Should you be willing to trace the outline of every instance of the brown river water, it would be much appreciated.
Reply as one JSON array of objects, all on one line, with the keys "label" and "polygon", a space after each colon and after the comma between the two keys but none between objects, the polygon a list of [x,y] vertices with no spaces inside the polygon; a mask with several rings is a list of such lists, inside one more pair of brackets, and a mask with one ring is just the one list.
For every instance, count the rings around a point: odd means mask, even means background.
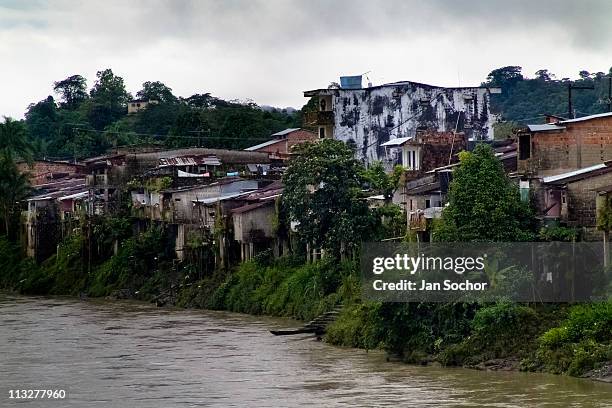
[{"label": "brown river water", "polygon": [[[166,309],[135,302],[81,301],[75,299],[20,297],[0,294],[0,407],[255,407],[298,406],[321,407],[341,406],[456,407],[612,407],[612,385],[559,376],[527,373],[498,373],[455,368],[423,367],[387,362],[384,353],[334,347],[305,336],[274,337],[268,329],[297,326],[295,321],[210,311]],[[9,389],[43,389],[66,390],[66,398],[61,400],[9,400]]]}]

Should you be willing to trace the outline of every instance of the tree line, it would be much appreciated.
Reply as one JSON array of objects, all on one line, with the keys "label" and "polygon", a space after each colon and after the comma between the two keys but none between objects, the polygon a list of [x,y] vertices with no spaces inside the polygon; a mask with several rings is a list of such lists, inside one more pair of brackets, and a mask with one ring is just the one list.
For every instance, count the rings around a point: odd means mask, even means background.
[{"label": "tree line", "polygon": [[[567,77],[557,78],[555,74],[546,69],[537,70],[532,78],[524,75],[520,66],[506,66],[491,71],[482,85],[486,86],[501,87],[501,94],[493,94],[491,98],[492,110],[501,114],[503,120],[520,123],[542,123],[544,114],[552,114],[568,118],[575,114],[575,117],[607,112],[609,99],[610,79],[612,68],[606,73],[600,71],[592,73],[586,70],[579,71],[577,79],[571,79]],[[579,89],[572,92],[573,112],[568,112],[568,88],[570,84],[582,87],[590,87],[594,89]]]},{"label": "tree line", "polygon": [[[27,134],[33,145],[35,158],[80,158],[101,154],[114,146],[152,144],[157,144],[168,147],[184,147],[193,146],[241,149],[268,140],[271,133],[290,127],[301,127],[301,117],[299,111],[290,111],[272,108],[264,110],[252,101],[223,100],[207,92],[197,93],[185,98],[174,95],[171,88],[159,81],[146,81],[134,96],[127,91],[123,78],[117,75],[110,68],[98,72],[92,86],[88,91],[86,78],[77,74],[53,83],[53,95],[28,106],[24,122]],[[136,114],[128,115],[127,110],[128,101],[135,99],[155,102]]]}]

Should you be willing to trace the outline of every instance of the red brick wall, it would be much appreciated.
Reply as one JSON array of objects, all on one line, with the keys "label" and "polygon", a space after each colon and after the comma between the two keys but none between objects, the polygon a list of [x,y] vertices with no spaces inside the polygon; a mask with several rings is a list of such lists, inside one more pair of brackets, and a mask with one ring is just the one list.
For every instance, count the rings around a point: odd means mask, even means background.
[{"label": "red brick wall", "polygon": [[453,135],[453,132],[427,132],[427,133],[418,133],[414,144],[421,146],[421,172],[425,172],[433,169],[451,164],[457,161],[457,153],[466,149],[466,138],[464,134],[460,133]]},{"label": "red brick wall", "polygon": [[298,144],[302,143],[306,141],[313,141],[317,139],[316,135],[312,132],[300,129],[300,130],[289,133],[285,138],[279,139],[277,143],[267,146],[257,150],[259,152],[264,152],[276,154],[282,157],[288,157],[292,147]]},{"label": "red brick wall", "polygon": [[573,222],[581,226],[592,227],[596,227],[596,203],[597,191],[605,187],[612,185],[612,171],[611,172],[588,178],[568,184],[568,221]]},{"label": "red brick wall", "polygon": [[586,167],[612,159],[612,117],[605,117],[585,121],[565,124],[566,129],[558,131],[536,132],[532,134],[532,144],[531,159],[519,161],[519,172],[543,175],[551,175]]},{"label": "red brick wall", "polygon": [[47,183],[49,182],[53,174],[61,173],[74,174],[78,174],[83,172],[83,166],[68,163],[45,161],[35,161],[31,167],[25,163],[19,163],[18,166],[19,171],[30,173],[30,183],[34,186]]}]

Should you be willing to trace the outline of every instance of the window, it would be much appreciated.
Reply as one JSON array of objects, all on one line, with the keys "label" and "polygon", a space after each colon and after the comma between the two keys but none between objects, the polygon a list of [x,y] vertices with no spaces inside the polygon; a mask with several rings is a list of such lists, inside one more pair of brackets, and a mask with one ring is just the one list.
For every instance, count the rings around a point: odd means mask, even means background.
[{"label": "window", "polygon": [[425,208],[430,208],[431,206],[431,201],[428,199],[426,199],[425,202]]},{"label": "window", "polygon": [[520,136],[519,137],[519,160],[526,160],[530,158],[531,158],[531,135],[522,135]]},{"label": "window", "polygon": [[412,211],[413,209],[413,201],[411,198],[409,201],[409,210]]},{"label": "window", "polygon": [[420,156],[418,147],[408,147],[404,148],[403,155],[403,166],[410,170],[420,170]]},{"label": "window", "polygon": [[325,138],[326,134],[325,136],[325,129],[324,127],[320,127],[319,130],[319,138]]}]

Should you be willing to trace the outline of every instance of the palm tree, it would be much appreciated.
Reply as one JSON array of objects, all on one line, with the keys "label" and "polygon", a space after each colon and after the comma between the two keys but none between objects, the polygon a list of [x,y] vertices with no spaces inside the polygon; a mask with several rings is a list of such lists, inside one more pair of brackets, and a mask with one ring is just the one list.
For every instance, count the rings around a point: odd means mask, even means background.
[{"label": "palm tree", "polygon": [[33,154],[33,146],[27,136],[25,125],[20,121],[16,121],[8,117],[4,117],[4,123],[0,123],[0,155],[11,160],[18,158],[31,162]]},{"label": "palm tree", "polygon": [[14,216],[18,216],[19,202],[23,200],[28,196],[30,189],[28,175],[20,172],[14,162],[4,154],[0,156],[0,214],[4,220],[4,229],[7,237],[11,237],[11,227],[15,220]]},{"label": "palm tree", "polygon": [[33,150],[32,145],[28,139],[24,124],[21,122],[5,117],[4,123],[0,123],[0,215],[4,221],[4,229],[7,236],[11,236],[11,226],[15,220],[13,218],[18,211],[19,206],[19,202],[25,199],[30,191],[29,184],[28,175],[19,171],[15,163],[16,158],[25,160],[31,164]]}]

